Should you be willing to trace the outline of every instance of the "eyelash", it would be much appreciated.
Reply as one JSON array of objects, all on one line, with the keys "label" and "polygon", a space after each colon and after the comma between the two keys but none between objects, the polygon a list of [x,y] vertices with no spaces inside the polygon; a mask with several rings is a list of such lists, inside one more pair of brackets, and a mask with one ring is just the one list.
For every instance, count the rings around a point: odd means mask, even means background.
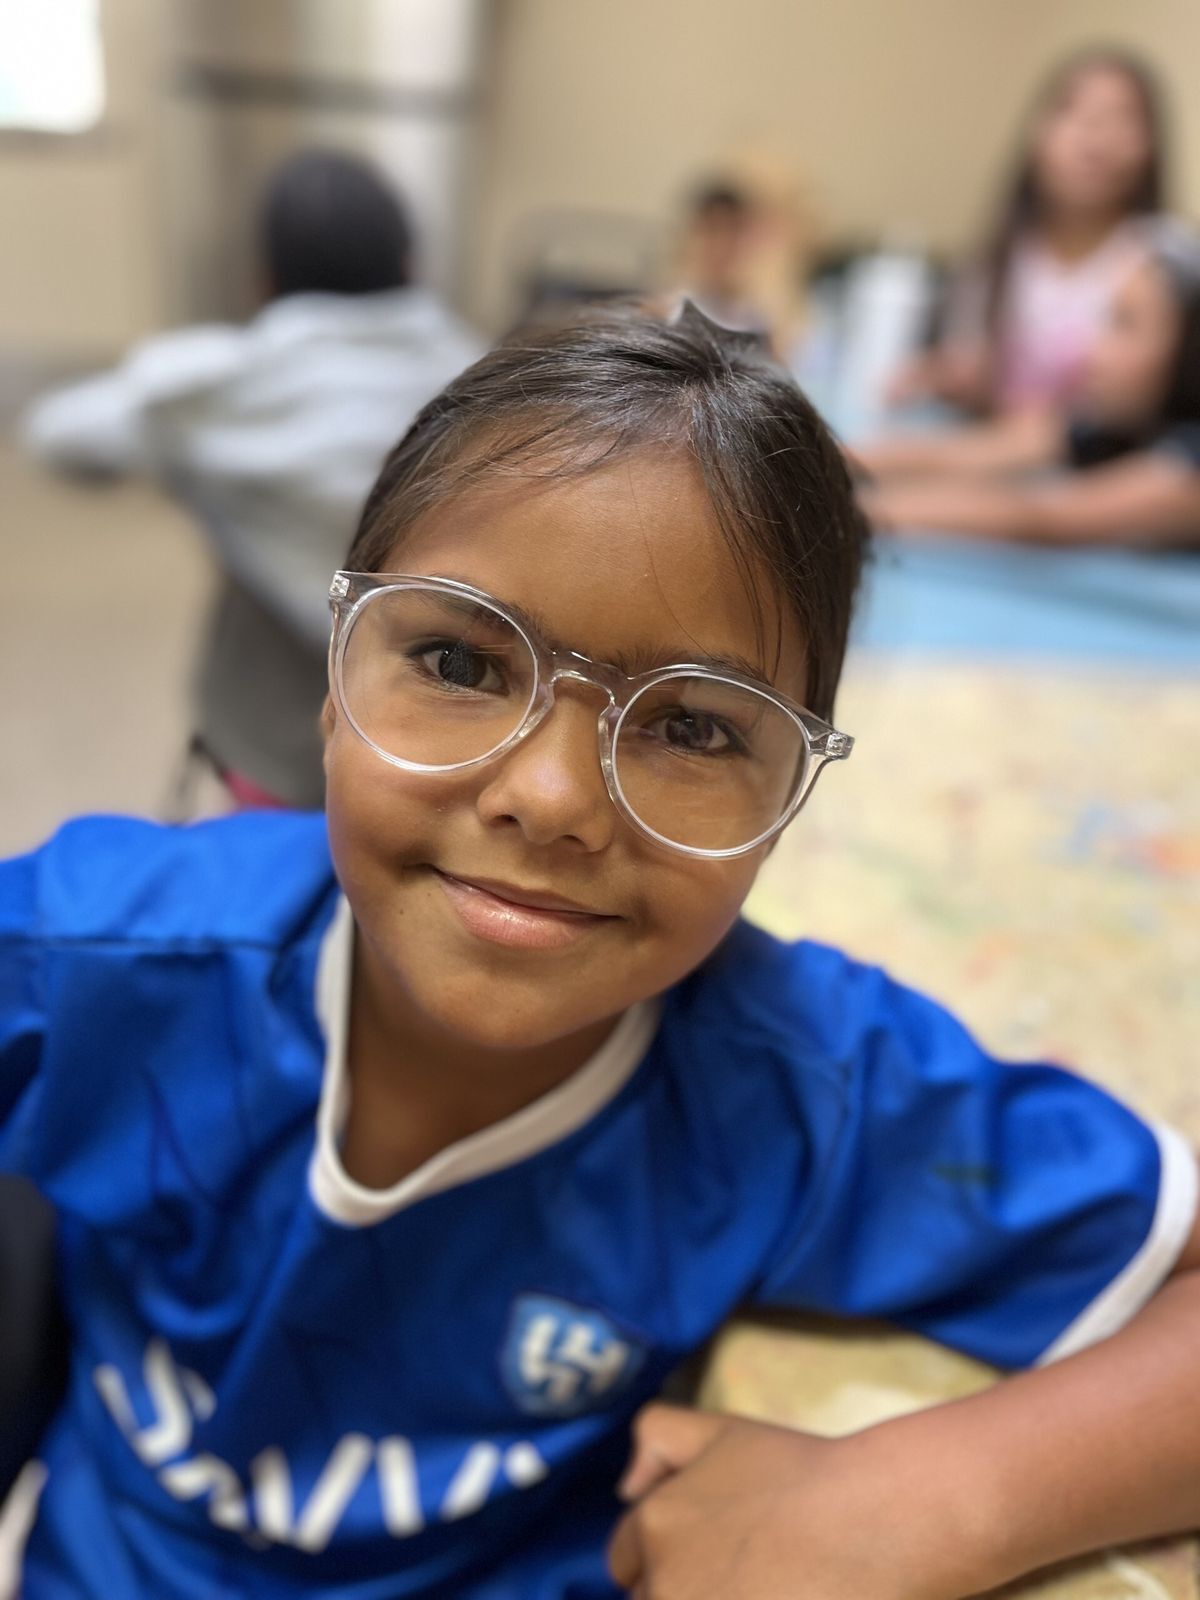
[{"label": "eyelash", "polygon": [[[485,672],[494,672],[500,680],[501,692],[507,686],[504,667],[497,657],[461,638],[442,637],[424,640],[408,647],[404,658],[415,666],[432,686],[449,694],[486,693],[480,686],[455,684],[424,664],[424,657],[460,650],[473,661],[482,664]],[[698,755],[713,759],[729,759],[750,755],[750,747],[742,732],[718,713],[677,705],[657,708],[645,727],[674,718],[705,718],[726,741],[726,747],[719,750],[693,750],[661,740],[664,750],[677,756]]]}]

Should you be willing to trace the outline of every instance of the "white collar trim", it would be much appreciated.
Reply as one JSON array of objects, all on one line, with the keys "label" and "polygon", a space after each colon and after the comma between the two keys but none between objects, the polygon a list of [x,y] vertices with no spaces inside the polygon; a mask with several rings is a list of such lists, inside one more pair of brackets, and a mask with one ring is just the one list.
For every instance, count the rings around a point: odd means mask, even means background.
[{"label": "white collar trim", "polygon": [[322,943],[316,979],[316,1010],[326,1041],[326,1057],[317,1120],[316,1141],[309,1169],[309,1189],[315,1205],[332,1221],[359,1228],[377,1223],[429,1196],[516,1163],[556,1143],[586,1123],[616,1097],[644,1057],[659,1023],[660,1002],[644,1001],[627,1010],[599,1050],[565,1082],[512,1115],[445,1148],[390,1189],[371,1189],[353,1180],[342,1165],[338,1144],[350,1102],[346,1055],[354,931],[349,903],[342,895]]}]

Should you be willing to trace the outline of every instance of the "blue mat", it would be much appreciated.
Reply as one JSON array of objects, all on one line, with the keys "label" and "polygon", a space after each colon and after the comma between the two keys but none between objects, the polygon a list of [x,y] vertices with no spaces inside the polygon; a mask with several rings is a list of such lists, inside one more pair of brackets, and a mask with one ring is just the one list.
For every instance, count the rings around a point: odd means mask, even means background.
[{"label": "blue mat", "polygon": [[1144,552],[1046,549],[925,536],[879,540],[865,580],[852,642],[866,648],[1136,661],[1200,671],[1200,553],[1149,554]]}]

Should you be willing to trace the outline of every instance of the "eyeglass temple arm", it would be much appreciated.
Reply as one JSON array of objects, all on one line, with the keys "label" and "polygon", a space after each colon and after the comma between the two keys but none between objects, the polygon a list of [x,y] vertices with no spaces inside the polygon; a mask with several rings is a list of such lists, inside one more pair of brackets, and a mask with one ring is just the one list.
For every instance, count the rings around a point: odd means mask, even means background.
[{"label": "eyeglass temple arm", "polygon": [[831,729],[813,738],[811,747],[814,753],[820,755],[827,760],[839,760],[847,758],[850,754],[855,742],[852,736]]}]

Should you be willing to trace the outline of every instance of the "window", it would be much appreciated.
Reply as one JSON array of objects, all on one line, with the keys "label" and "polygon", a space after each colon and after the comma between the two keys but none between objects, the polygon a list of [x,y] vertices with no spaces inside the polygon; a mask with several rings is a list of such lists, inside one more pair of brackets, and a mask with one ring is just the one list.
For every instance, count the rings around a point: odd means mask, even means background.
[{"label": "window", "polygon": [[99,21],[99,0],[0,0],[0,128],[74,134],[95,126],[103,112],[105,95],[102,48]]}]

